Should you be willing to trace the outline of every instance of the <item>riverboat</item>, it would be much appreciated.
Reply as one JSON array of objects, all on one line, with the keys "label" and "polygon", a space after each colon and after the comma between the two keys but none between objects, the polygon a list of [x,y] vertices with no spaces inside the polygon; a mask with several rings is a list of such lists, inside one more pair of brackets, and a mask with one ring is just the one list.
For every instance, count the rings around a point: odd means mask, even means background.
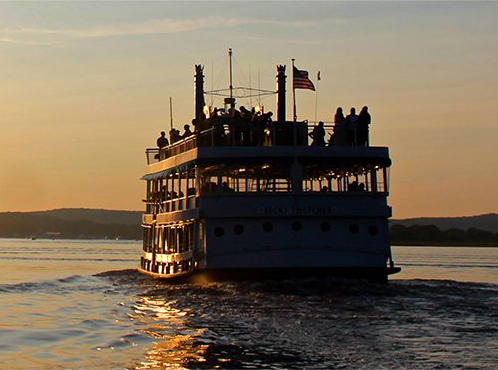
[{"label": "riverboat", "polygon": [[[327,275],[383,281],[401,269],[394,265],[390,245],[388,220],[392,212],[388,204],[390,159],[388,147],[365,145],[312,145],[308,143],[312,126],[306,121],[286,120],[286,66],[277,66],[276,116],[272,121],[262,108],[251,111],[236,107],[236,96],[230,76],[229,94],[222,109],[215,109],[205,105],[203,66],[195,65],[195,133],[162,148],[146,148],[147,166],[143,178],[146,182],[146,210],[142,217],[143,247],[139,271],[157,278],[181,279],[202,276],[212,279],[243,279],[280,278],[291,276]],[[334,129],[332,125],[325,125],[326,131],[332,134]],[[248,113],[254,118],[247,121]]]}]

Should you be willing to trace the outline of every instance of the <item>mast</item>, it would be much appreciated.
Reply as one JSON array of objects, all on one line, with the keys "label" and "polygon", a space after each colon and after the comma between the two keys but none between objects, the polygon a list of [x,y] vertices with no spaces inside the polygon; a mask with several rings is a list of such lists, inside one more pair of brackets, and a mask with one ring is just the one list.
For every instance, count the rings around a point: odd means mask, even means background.
[{"label": "mast", "polygon": [[295,59],[293,57],[292,60],[292,77],[293,75],[292,81],[293,99],[293,121],[295,122],[297,121],[296,104],[295,94],[295,90],[294,85],[295,87],[294,80],[294,63]]},{"label": "mast", "polygon": [[172,97],[169,97],[170,109],[170,124],[172,130],[173,128],[173,122],[172,105]]},{"label": "mast", "polygon": [[315,94],[315,112],[314,123],[316,126],[317,122],[317,115],[318,99],[318,95],[319,81],[321,80],[320,75],[320,71],[318,71],[317,74],[317,80]]},{"label": "mast", "polygon": [[231,102],[233,98],[233,94],[232,75],[232,48],[229,48],[229,84],[230,96],[230,100]]},{"label": "mast", "polygon": [[293,141],[294,141],[293,145],[296,146],[297,144],[297,126],[296,128],[297,122],[296,104],[295,93],[295,86],[294,82],[295,74],[294,72],[295,68],[294,63],[295,59],[293,57],[292,60],[292,76],[293,76],[292,80],[293,100]]}]

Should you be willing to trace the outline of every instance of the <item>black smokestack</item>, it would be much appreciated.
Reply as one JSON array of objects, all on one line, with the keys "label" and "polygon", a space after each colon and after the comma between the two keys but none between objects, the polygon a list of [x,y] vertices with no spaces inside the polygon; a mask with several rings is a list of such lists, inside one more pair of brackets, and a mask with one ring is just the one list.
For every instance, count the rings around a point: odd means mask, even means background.
[{"label": "black smokestack", "polygon": [[204,96],[204,89],[203,85],[204,81],[203,69],[204,67],[200,65],[195,65],[195,77],[194,75],[195,81],[195,118],[199,120],[202,114],[205,105]]},{"label": "black smokestack", "polygon": [[286,120],[286,77],[285,73],[286,65],[277,65],[277,74],[276,78],[277,82],[277,120],[282,122]]}]

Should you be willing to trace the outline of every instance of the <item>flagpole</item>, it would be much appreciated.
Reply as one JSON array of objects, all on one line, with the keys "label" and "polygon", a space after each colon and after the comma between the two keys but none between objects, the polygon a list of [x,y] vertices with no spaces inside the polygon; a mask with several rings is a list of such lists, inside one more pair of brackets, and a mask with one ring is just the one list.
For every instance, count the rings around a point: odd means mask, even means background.
[{"label": "flagpole", "polygon": [[170,113],[170,124],[172,130],[173,128],[173,121],[172,104],[172,97],[169,97]]},{"label": "flagpole", "polygon": [[294,81],[294,63],[295,59],[293,57],[292,62],[292,74],[293,78],[292,81],[293,99],[293,121],[295,122],[297,121],[296,104],[295,94]]},{"label": "flagpole", "polygon": [[293,75],[292,81],[293,101],[293,136],[294,146],[298,145],[297,144],[297,122],[296,103],[295,95],[294,76],[294,63],[295,59],[293,57],[292,60],[292,77]]},{"label": "flagpole", "polygon": [[318,89],[320,78],[320,73],[318,70],[317,77],[317,81],[315,93],[316,93],[315,98],[315,118],[314,122],[316,126],[317,123],[317,113],[318,95]]}]

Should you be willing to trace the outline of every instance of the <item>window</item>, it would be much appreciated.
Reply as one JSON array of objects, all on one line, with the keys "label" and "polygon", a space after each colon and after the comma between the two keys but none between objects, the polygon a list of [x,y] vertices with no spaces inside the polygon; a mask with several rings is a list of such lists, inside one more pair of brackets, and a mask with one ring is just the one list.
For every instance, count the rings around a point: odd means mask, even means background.
[{"label": "window", "polygon": [[295,231],[300,231],[302,227],[301,222],[299,221],[293,221],[291,225],[292,229]]},{"label": "window", "polygon": [[234,226],[234,233],[238,235],[242,234],[244,231],[244,229],[242,225],[238,224]]},{"label": "window", "polygon": [[358,224],[351,224],[349,227],[349,231],[353,234],[358,234],[359,230],[359,228]]},{"label": "window", "polygon": [[320,228],[323,232],[327,232],[330,231],[331,227],[331,226],[330,222],[326,221],[325,221],[321,223]]},{"label": "window", "polygon": [[373,236],[378,234],[378,227],[374,225],[370,225],[368,229],[368,233]]},{"label": "window", "polygon": [[271,222],[265,222],[263,225],[263,230],[266,232],[271,232],[273,230],[273,226]]},{"label": "window", "polygon": [[215,236],[220,237],[224,235],[224,228],[222,227],[216,227],[214,231]]}]

